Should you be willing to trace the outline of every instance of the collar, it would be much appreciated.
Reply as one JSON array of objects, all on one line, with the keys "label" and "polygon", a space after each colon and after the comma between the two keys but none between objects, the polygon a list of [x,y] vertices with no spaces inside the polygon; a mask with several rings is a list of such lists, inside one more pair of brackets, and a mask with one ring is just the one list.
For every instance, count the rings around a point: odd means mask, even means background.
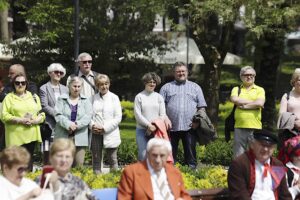
[{"label": "collar", "polygon": [[[151,176],[155,175],[156,177],[157,174],[152,167],[148,159],[148,157],[146,160],[147,166]],[[164,173],[165,173],[165,168],[162,168],[160,172],[161,174]]]},{"label": "collar", "polygon": [[176,80],[172,81],[177,85],[184,85],[188,82],[190,82],[186,79],[185,81],[181,82],[180,82]]},{"label": "collar", "polygon": [[[258,86],[254,83],[251,88],[252,89],[256,89],[260,86]],[[245,88],[243,84],[239,87],[244,88]]]},{"label": "collar", "polygon": [[[60,97],[60,98],[65,99],[69,99],[69,94],[62,94]],[[87,97],[81,94],[79,95],[80,99],[87,99]]]},{"label": "collar", "polygon": [[263,163],[262,163],[256,159],[255,158],[255,163],[259,166],[265,166],[263,165],[267,163],[269,166],[271,162],[270,157],[268,160]]},{"label": "collar", "polygon": [[107,95],[108,97],[110,92],[109,90],[106,94],[102,95],[101,95],[99,91],[98,93],[99,97],[103,99],[107,97]]},{"label": "collar", "polygon": [[[94,74],[92,70],[91,70],[87,76],[86,77],[90,76],[93,77],[94,77]],[[78,76],[78,77],[82,77],[80,76],[84,75],[79,69]]]},{"label": "collar", "polygon": [[293,168],[299,170],[300,170],[300,168],[295,165],[290,161],[291,162],[286,163],[286,166],[289,168]]},{"label": "collar", "polygon": [[72,176],[70,172],[68,173],[67,173],[65,177],[59,177],[59,179],[60,181],[65,183],[68,182],[72,181]]}]

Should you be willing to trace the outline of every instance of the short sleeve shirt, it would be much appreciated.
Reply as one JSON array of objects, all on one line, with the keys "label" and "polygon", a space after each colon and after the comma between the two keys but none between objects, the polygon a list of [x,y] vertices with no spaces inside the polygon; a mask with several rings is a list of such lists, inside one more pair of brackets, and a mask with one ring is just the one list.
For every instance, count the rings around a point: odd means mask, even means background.
[{"label": "short sleeve shirt", "polygon": [[[261,108],[255,109],[245,110],[247,109],[241,109],[237,107],[237,108],[235,112],[235,128],[247,128],[260,129],[262,128],[261,117]],[[238,93],[238,87],[235,87],[232,89],[231,96],[238,96],[241,98],[254,101],[258,99],[265,99],[265,92],[263,88],[254,84],[252,88],[248,90],[242,86],[241,85],[241,90],[239,96]]]},{"label": "short sleeve shirt", "polygon": [[191,81],[186,80],[186,81],[182,83],[175,81],[166,84],[161,88],[160,93],[163,97],[166,105],[166,109],[167,115],[170,119],[172,123],[172,127],[171,131],[186,131],[190,129],[190,125],[192,122],[193,115],[197,112],[198,107],[207,107],[201,87],[197,84]]}]

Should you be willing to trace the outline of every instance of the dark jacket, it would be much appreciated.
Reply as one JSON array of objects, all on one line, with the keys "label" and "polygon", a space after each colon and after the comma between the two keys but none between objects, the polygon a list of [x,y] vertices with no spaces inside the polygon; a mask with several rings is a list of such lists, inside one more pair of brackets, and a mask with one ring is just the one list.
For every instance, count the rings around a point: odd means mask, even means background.
[{"label": "dark jacket", "polygon": [[[228,185],[230,197],[231,200],[251,200],[251,196],[253,192],[255,185],[255,174],[254,159],[251,159],[251,154],[249,151],[244,153],[240,156],[233,160],[229,168],[228,175]],[[279,187],[275,190],[275,196],[278,195],[278,200],[292,200],[292,197],[288,190],[287,184],[285,176],[281,180]],[[273,157],[271,157],[271,166],[280,166],[284,167],[280,161]],[[249,160],[253,160],[252,162]],[[252,176],[249,174],[253,174]]]},{"label": "dark jacket", "polygon": [[217,138],[216,133],[216,132],[214,127],[206,113],[205,110],[201,109],[199,109],[193,117],[193,122],[199,124],[198,128],[195,130],[199,144],[201,145],[205,145]]}]

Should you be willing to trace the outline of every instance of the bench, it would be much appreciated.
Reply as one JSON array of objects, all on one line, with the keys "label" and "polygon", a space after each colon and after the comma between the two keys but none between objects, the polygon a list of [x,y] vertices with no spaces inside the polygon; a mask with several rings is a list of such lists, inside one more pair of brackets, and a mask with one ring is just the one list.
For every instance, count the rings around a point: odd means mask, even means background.
[{"label": "bench", "polygon": [[222,188],[213,188],[215,189],[211,189],[193,190],[189,190],[188,192],[192,198],[194,200],[229,200],[229,196],[228,189]]},{"label": "bench", "polygon": [[[212,189],[194,190],[189,190],[188,192],[192,198],[194,200],[229,200],[229,198],[228,189],[220,188],[214,188],[216,189]],[[99,199],[112,200],[116,200],[117,198],[117,188],[104,188],[102,189],[96,189],[92,191],[95,196]]]}]

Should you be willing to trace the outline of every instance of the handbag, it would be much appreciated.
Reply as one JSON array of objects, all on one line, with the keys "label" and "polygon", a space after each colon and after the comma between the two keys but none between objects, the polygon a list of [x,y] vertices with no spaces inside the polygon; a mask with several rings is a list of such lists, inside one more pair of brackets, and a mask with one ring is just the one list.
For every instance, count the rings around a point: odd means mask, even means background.
[{"label": "handbag", "polygon": [[[41,136],[42,138],[43,143],[45,140],[49,140],[50,139],[52,134],[52,130],[49,125],[49,124],[44,121],[43,123],[39,124]],[[36,94],[33,94],[33,98],[36,104],[37,104]],[[40,110],[39,112],[41,112]]]},{"label": "handbag", "polygon": [[52,187],[52,186],[51,184],[49,189],[45,187],[48,185],[51,175],[51,174],[50,172],[48,176],[46,176],[46,178],[45,183],[43,187],[40,195],[34,198],[30,198],[30,200],[52,200],[56,199],[54,197],[54,193]]},{"label": "handbag", "polygon": [[50,139],[52,134],[52,130],[49,125],[48,123],[44,122],[41,124],[40,125],[40,131],[42,139],[42,141],[48,140]]},{"label": "handbag", "polygon": [[[224,129],[225,135],[225,139],[227,143],[231,138],[231,133],[229,132],[234,131],[235,120],[234,117],[235,111],[237,106],[235,105],[234,105],[232,110],[230,114],[226,117],[225,122],[225,131]],[[239,86],[238,91],[238,96],[240,95],[241,89]]]}]

